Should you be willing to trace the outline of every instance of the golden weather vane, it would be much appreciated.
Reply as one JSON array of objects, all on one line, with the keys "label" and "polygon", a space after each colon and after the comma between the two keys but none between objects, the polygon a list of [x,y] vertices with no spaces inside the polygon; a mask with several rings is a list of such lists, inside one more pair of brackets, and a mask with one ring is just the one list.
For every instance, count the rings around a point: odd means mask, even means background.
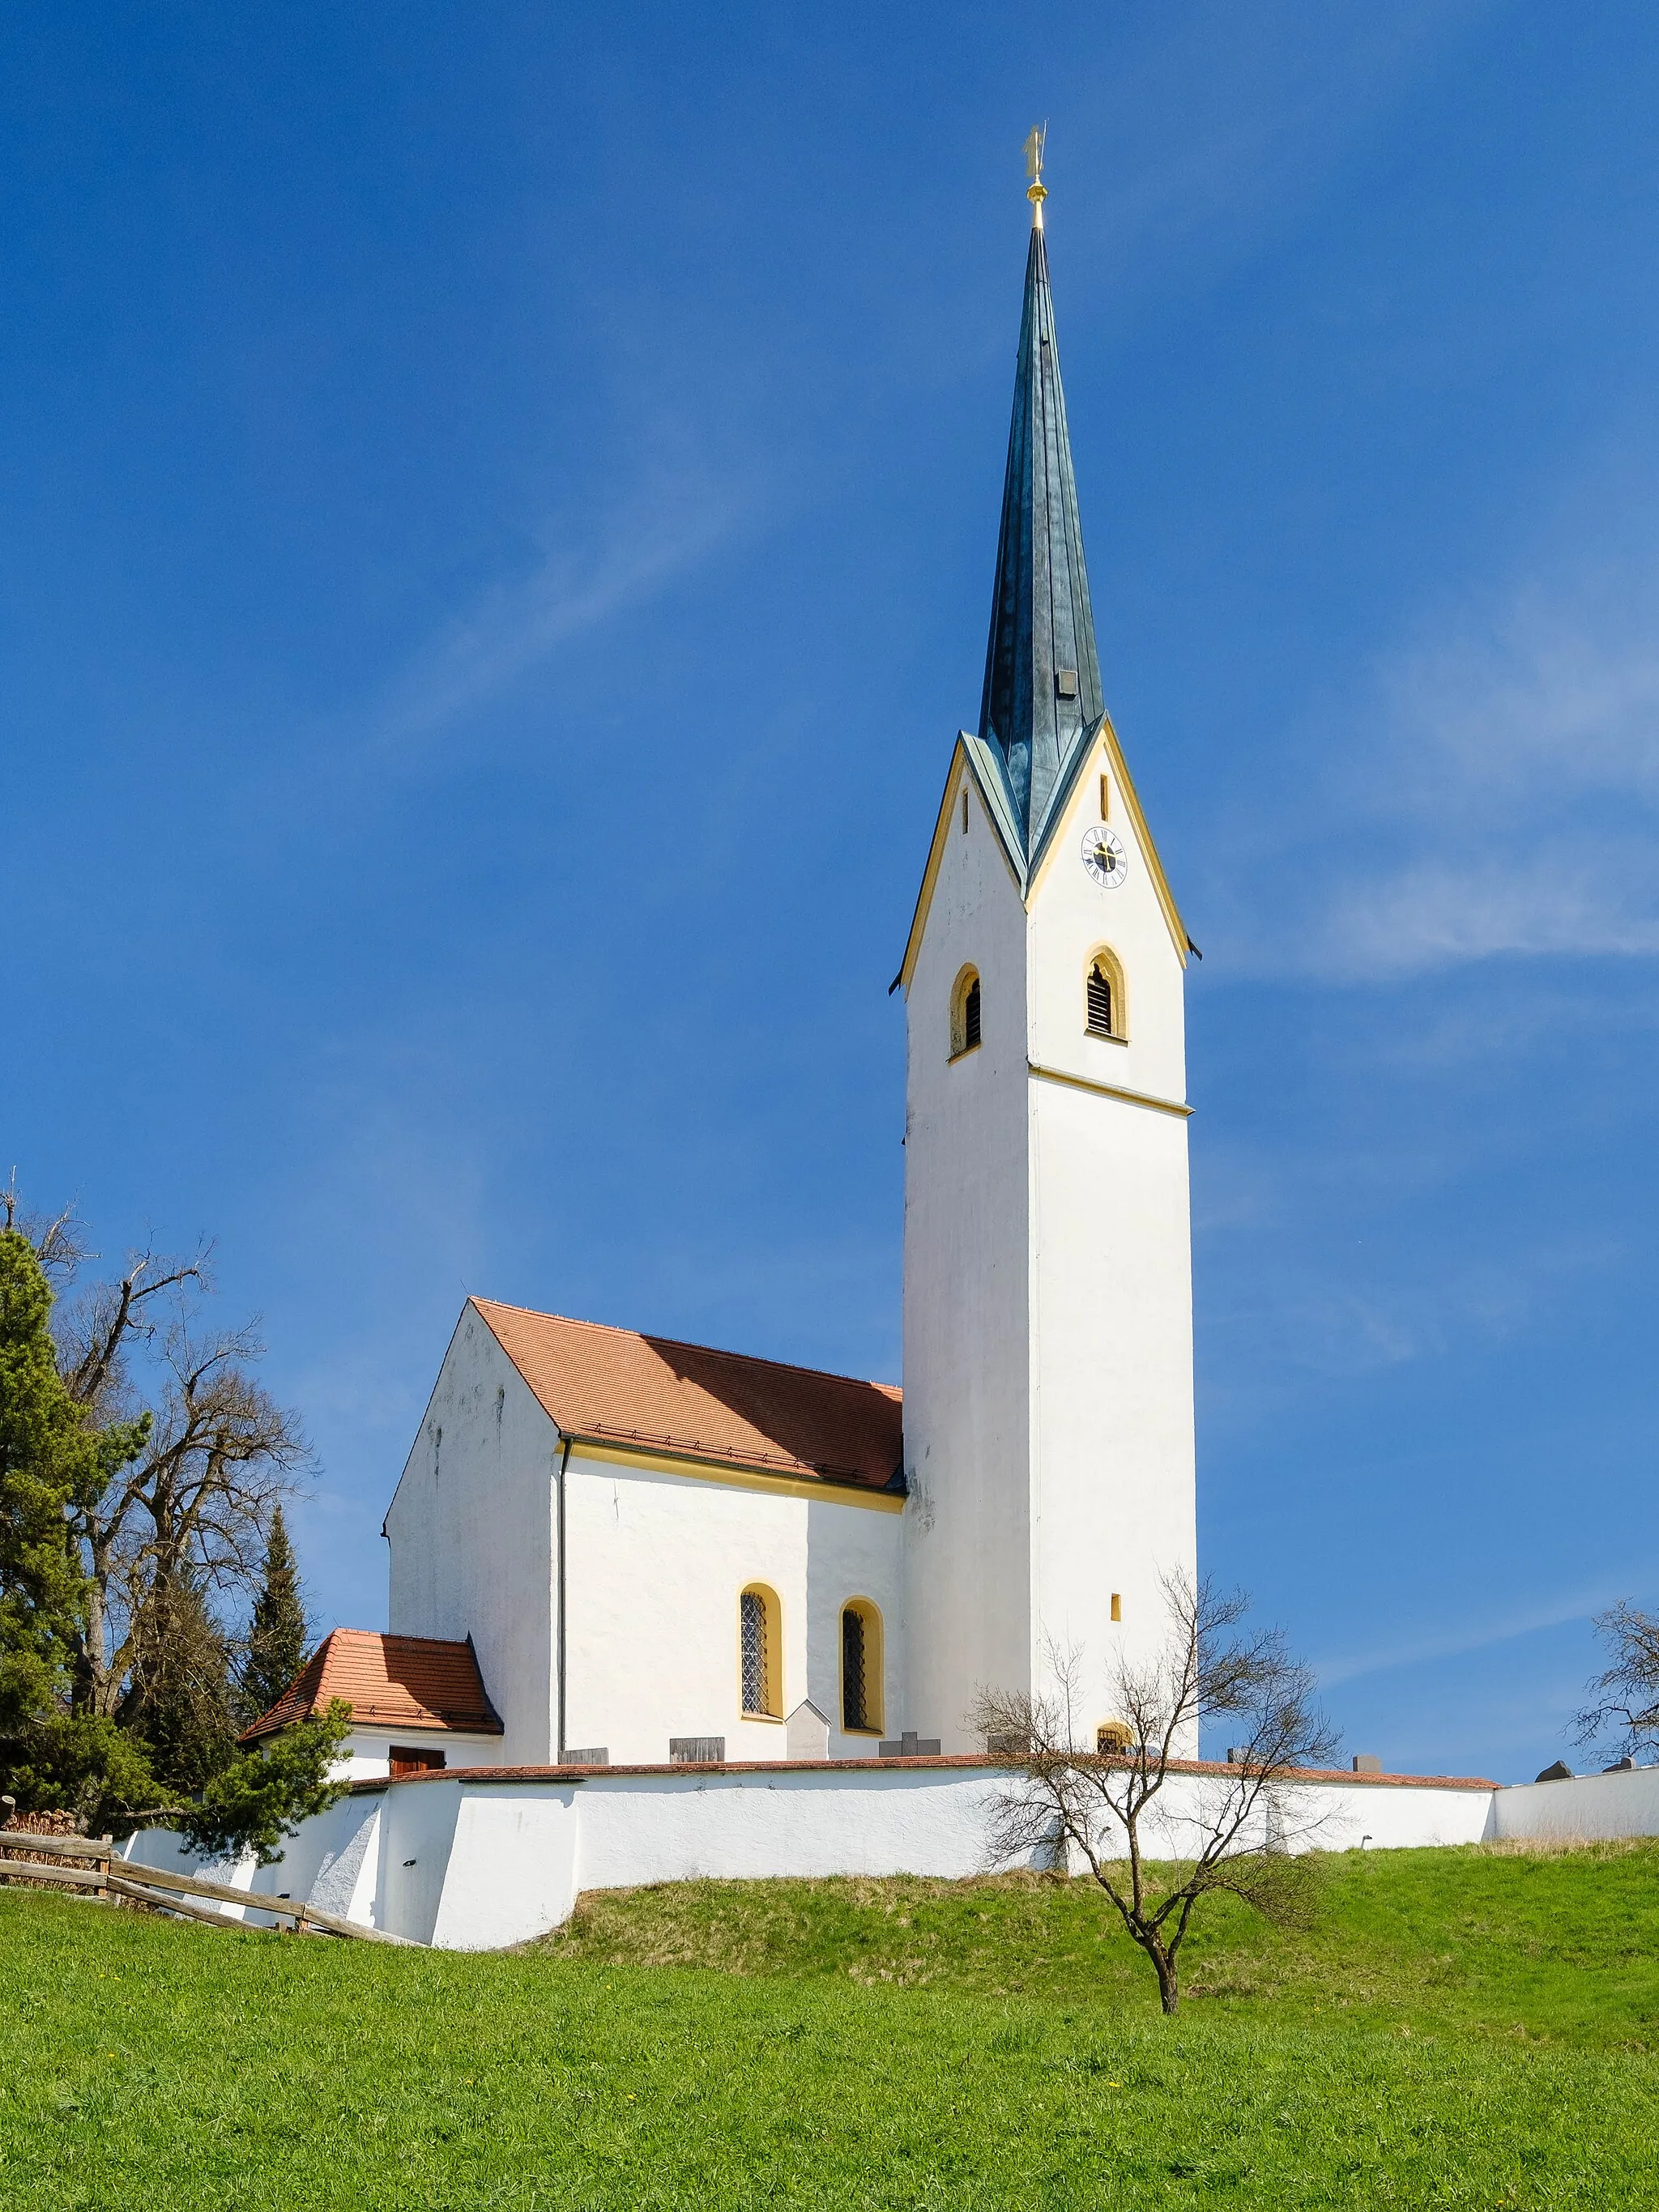
[{"label": "golden weather vane", "polygon": [[1042,219],[1042,204],[1047,196],[1047,188],[1041,180],[1048,125],[1033,127],[1024,143],[1024,150],[1025,155],[1028,176],[1030,179],[1026,196],[1034,206],[1034,222],[1040,225]]}]

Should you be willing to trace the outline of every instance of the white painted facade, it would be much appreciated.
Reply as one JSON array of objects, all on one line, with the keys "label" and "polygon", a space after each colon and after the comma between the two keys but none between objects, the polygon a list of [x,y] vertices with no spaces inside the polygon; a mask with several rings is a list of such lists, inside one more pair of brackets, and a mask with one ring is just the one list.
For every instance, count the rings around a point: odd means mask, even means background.
[{"label": "white painted facade", "polygon": [[388,1626],[392,1633],[458,1640],[471,1636],[483,1679],[506,1730],[493,1744],[489,1764],[543,1764],[556,1759],[556,1531],[552,1504],[561,1441],[538,1401],[471,1304],[465,1307],[385,1522],[391,1547]]},{"label": "white painted facade", "polygon": [[[1103,1675],[1115,1656],[1151,1652],[1165,1632],[1159,1578],[1173,1571],[1197,1573],[1182,960],[1116,757],[1104,732],[1081,771],[1028,894],[1024,896],[966,744],[954,761],[907,975],[908,1060],[904,1301],[905,1471],[913,1495],[907,1530],[912,1724],[940,1735],[947,1750],[971,1748],[963,1718],[981,1686],[1020,1691],[1043,1687],[1047,1647],[1076,1648],[1108,1721]],[[1085,983],[1094,955],[1115,954],[1125,983],[1122,1041],[1087,1033]],[[1109,822],[1129,864],[1121,885],[1102,889],[1082,866],[1082,834],[1099,821],[1103,775]],[[961,974],[970,965],[981,976],[981,1044],[952,1057],[951,1011]]]},{"label": "white painted facade", "polygon": [[[477,1765],[552,1765],[575,1750],[604,1749],[612,1763],[663,1763],[672,1738],[721,1738],[730,1760],[782,1757],[787,1716],[809,1700],[829,1719],[831,1756],[865,1756],[903,1710],[902,1498],[878,1492],[804,1495],[807,1486],[589,1443],[570,1449],[477,1310],[468,1306],[452,1340],[423,1424],[386,1519],[392,1558],[389,1627],[393,1634],[472,1640],[484,1684],[505,1727],[502,1737],[478,1740]],[[854,1598],[875,1607],[884,1628],[880,1725],[856,1735],[843,1729],[840,1669],[841,1610]],[[777,1599],[779,1674],[773,1719],[743,1713],[738,1638],[739,1594],[759,1583]]]}]

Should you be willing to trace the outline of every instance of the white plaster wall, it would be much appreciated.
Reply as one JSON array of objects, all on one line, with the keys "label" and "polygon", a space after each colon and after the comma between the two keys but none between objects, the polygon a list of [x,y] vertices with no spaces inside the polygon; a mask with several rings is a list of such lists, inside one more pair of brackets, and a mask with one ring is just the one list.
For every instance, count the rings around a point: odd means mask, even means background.
[{"label": "white plaster wall", "polygon": [[[1029,1504],[1027,1088],[1025,912],[999,839],[972,776],[952,787],[944,850],[908,993],[903,1311],[904,1454],[911,1498],[906,1516],[908,1655],[904,1723],[954,1751],[970,1747],[963,1717],[981,1684],[1025,1687],[1032,1640]],[[982,1046],[950,1061],[951,999],[959,970],[970,962],[981,975]],[[960,830],[962,784],[969,792],[969,832]]]},{"label": "white plaster wall", "polygon": [[228,1863],[210,1861],[190,1850],[175,1831],[153,1828],[138,1832],[121,1848],[121,1856],[131,1866],[196,1875],[249,1892],[247,1908],[222,1903],[208,1907],[255,1926],[275,1926],[271,1915],[254,1909],[258,1898],[285,1896],[373,1926],[382,1882],[380,1848],[380,1793],[345,1796],[325,1812],[304,1820],[272,1865],[259,1868],[252,1851]]},{"label": "white plaster wall", "polygon": [[[248,1869],[247,1882],[251,1896],[283,1897],[306,1902],[371,1925],[381,1876],[379,1834],[381,1797],[377,1794],[344,1796],[325,1812],[303,1822],[272,1866]],[[246,1916],[255,1923],[270,1924],[268,1916],[251,1911]]]},{"label": "white plaster wall", "polygon": [[[1103,744],[1079,783],[1024,908],[972,781],[966,836],[957,797],[909,990],[904,1358],[910,1679],[909,1723],[954,1751],[975,1749],[963,1719],[981,1685],[1021,1691],[1041,1683],[1047,1643],[1080,1646],[1087,1678],[1101,1685],[1114,1656],[1146,1656],[1166,1630],[1159,1578],[1175,1568],[1196,1575],[1190,1215],[1185,1119],[1030,1074],[1032,1066],[1184,1103],[1184,973],[1142,848],[1115,779],[1109,819],[1128,852],[1126,883],[1109,892],[1092,884],[1080,860],[1083,830],[1098,820]],[[1091,955],[1107,945],[1125,970],[1128,1042],[1087,1036],[1085,987]],[[947,1062],[949,1002],[956,976],[969,960],[983,976],[985,1045],[953,1065]],[[1110,1623],[1112,1593],[1122,1599],[1122,1625]]]},{"label": "white plaster wall", "polygon": [[[804,1507],[807,1517],[806,1644],[805,1687],[798,1697],[788,1681],[782,1705],[786,1715],[805,1697],[830,1720],[830,1756],[868,1758],[883,1735],[896,1736],[905,1723],[906,1603],[902,1517],[895,1512],[809,1500]],[[845,1729],[842,1692],[842,1613],[852,1598],[865,1598],[878,1607],[884,1628],[878,1728],[852,1734]],[[786,1755],[779,1730],[763,1749],[754,1755],[773,1759]]]},{"label": "white plaster wall", "polygon": [[[1190,1218],[1186,1121],[1178,1116],[1034,1077],[1030,1085],[1032,1467],[1037,1637],[1080,1652],[1090,1725],[1114,1717],[1105,1684],[1115,1660],[1146,1661],[1164,1644],[1169,1624],[1159,1580],[1174,1569],[1197,1573]],[[1112,776],[1109,823],[1127,849],[1127,878],[1113,890],[1095,884],[1081,862],[1083,834],[1100,820],[1100,774],[1109,768],[1103,744],[1078,784],[1030,898],[1029,943],[1031,1063],[1182,1103],[1185,1095],[1183,972],[1143,848]],[[1086,975],[1092,954],[1103,945],[1115,952],[1125,974],[1128,1042],[1121,1045],[1086,1035]],[[1110,1622],[1112,1593],[1121,1596],[1121,1624]]]},{"label": "white plaster wall", "polygon": [[[1185,1100],[1184,973],[1147,861],[1115,779],[1108,824],[1127,848],[1126,881],[1113,890],[1102,889],[1087,874],[1081,856],[1083,834],[1099,822],[1099,774],[1109,770],[1105,745],[1101,742],[1074,787],[1062,821],[1048,848],[1029,899],[1030,1038],[1031,1060],[1079,1076],[1179,1102]],[[1116,953],[1125,975],[1128,1036],[1125,1043],[1086,1034],[1085,975],[1091,954],[1103,945]]]},{"label": "white plaster wall", "polygon": [[[549,1782],[397,1784],[387,1794],[394,1801],[455,1799],[457,1814],[440,1913],[401,1919],[389,1912],[382,1925],[452,1948],[474,1948],[523,1941],[559,1923],[582,1891],[700,1879],[740,1880],[912,1873],[954,1881],[992,1869],[986,1838],[988,1810],[1005,1778],[992,1768],[894,1768],[839,1772],[830,1765],[751,1773],[596,1776],[574,1787]],[[1491,1790],[1338,1781],[1295,1793],[1284,1838],[1288,1849],[1401,1848],[1475,1842],[1486,1832]],[[1176,1848],[1218,1784],[1209,1777],[1173,1777],[1164,1835]],[[441,1822],[422,1804],[423,1836],[430,1837]],[[400,1833],[401,1807],[394,1804],[391,1830]]]},{"label": "white plaster wall", "polygon": [[1565,1842],[1659,1835],[1659,1766],[1650,1766],[1557,1781],[1508,1787],[1495,1792],[1493,1832],[1500,1838],[1533,1838]]},{"label": "white plaster wall", "polygon": [[[1115,1662],[1151,1660],[1167,1641],[1170,1619],[1160,1577],[1176,1568],[1197,1576],[1192,1313],[1185,1124],[1172,1117],[1038,1080],[1030,1088],[1034,1246],[1031,1326],[1033,1506],[1039,1634],[1079,1653],[1088,1709],[1079,1719],[1090,1727],[1115,1716],[1105,1684]],[[1121,1597],[1121,1624],[1110,1621],[1112,1594]]]},{"label": "white plaster wall", "polygon": [[343,1756],[333,1769],[334,1778],[359,1781],[388,1778],[391,1771],[391,1752],[393,1746],[441,1750],[449,1769],[532,1761],[507,1761],[503,1755],[504,1737],[455,1731],[414,1729],[353,1729],[343,1747]]},{"label": "white plaster wall", "polygon": [[848,1597],[866,1596],[881,1610],[886,1633],[889,1708],[902,1703],[902,1608],[901,1515],[872,1504],[823,1501],[573,1455],[566,1479],[567,1747],[605,1747],[613,1763],[665,1763],[671,1736],[723,1736],[730,1760],[778,1759],[783,1755],[783,1721],[746,1720],[741,1711],[738,1600],[745,1585],[758,1581],[775,1593],[781,1606],[781,1715],[808,1698],[833,1719],[836,1742],[867,1752],[869,1739],[840,1737],[839,1613]]},{"label": "white plaster wall", "polygon": [[487,1691],[506,1726],[494,1755],[505,1764],[544,1764],[555,1757],[553,1486],[560,1446],[556,1428],[471,1302],[464,1308],[416,1439],[386,1519],[391,1549],[389,1627],[395,1633],[473,1641]]},{"label": "white plaster wall", "polygon": [[[470,1869],[469,1880],[446,1880],[431,1940],[439,1948],[464,1950],[497,1949],[547,1931],[569,1917],[577,1893],[574,1869],[577,1847],[576,1787],[571,1784],[524,1783],[473,1789],[461,1785],[451,1863]],[[428,1795],[451,1794],[440,1784],[388,1791],[396,1809],[423,1790]]]},{"label": "white plaster wall", "polygon": [[999,1779],[985,1771],[915,1768],[836,1774],[833,1767],[803,1767],[757,1774],[606,1778],[585,1786],[580,1802],[580,1837],[576,1868],[579,1891],[707,1878],[726,1880],[915,1873],[955,1880],[990,1869],[986,1838],[988,1805]]},{"label": "white plaster wall", "polygon": [[[202,1875],[235,1888],[250,1889],[258,1871],[252,1852],[232,1864],[210,1863],[188,1849],[180,1835],[168,1829],[148,1828],[136,1832],[118,1850],[118,1856],[134,1869],[136,1878],[142,1879],[142,1869]],[[249,1917],[246,1908],[202,1899],[208,1910],[216,1910],[225,1917],[241,1920]]]},{"label": "white plaster wall", "polygon": [[1421,1848],[1465,1844],[1483,1840],[1490,1832],[1492,1790],[1438,1787],[1431,1781],[1407,1785],[1368,1784],[1338,1780],[1286,1793],[1287,1848],[1332,1851],[1365,1848],[1382,1849]]},{"label": "white plaster wall", "polygon": [[489,1862],[464,1849],[459,1856],[454,1850],[465,1784],[410,1781],[387,1785],[380,1820],[378,1881],[372,1924],[422,1943],[432,1943],[447,1888],[454,1884],[457,1914],[465,1918],[469,1898],[495,1878]]},{"label": "white plaster wall", "polygon": [[[283,1892],[440,1948],[484,1949],[528,1940],[564,1920],[581,1891],[703,1878],[737,1880],[911,1873],[955,1881],[991,1869],[987,1819],[1006,1778],[989,1766],[840,1768],[829,1765],[785,1765],[752,1773],[679,1771],[504,1778],[501,1781],[409,1780],[352,1799],[305,1827],[282,1867],[258,1875],[262,1894]],[[1435,1783],[1377,1784],[1355,1778],[1312,1784],[1291,1795],[1280,1840],[1289,1850],[1415,1847],[1473,1843],[1492,1832],[1492,1798],[1523,1800],[1530,1792],[1454,1788]],[[1203,1774],[1171,1777],[1164,1818],[1145,1838],[1149,1848],[1180,1850],[1224,1780]],[[136,1837],[125,1853],[133,1863],[188,1871],[197,1867],[167,1831]],[[1659,1832],[1652,1773],[1623,1778],[1625,1812],[1598,1816],[1649,1820],[1649,1829],[1607,1827],[1609,1833]],[[256,1879],[250,1863],[228,1878],[241,1887]],[[246,1917],[263,1922],[252,1895]]]}]

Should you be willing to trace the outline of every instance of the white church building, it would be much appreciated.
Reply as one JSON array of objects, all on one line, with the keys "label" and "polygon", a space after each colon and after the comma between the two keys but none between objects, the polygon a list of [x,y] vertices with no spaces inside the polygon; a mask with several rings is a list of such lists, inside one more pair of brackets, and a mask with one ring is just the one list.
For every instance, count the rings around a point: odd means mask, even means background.
[{"label": "white church building", "polygon": [[[471,1297],[464,1307],[384,1523],[391,1553],[389,1623],[359,1715],[357,1771],[831,1760],[978,1752],[966,1717],[981,1689],[1039,1690],[1050,1650],[1074,1647],[1099,1692],[1098,1730],[1114,1724],[1104,1687],[1111,1659],[1162,1641],[1161,1577],[1196,1569],[1190,1255],[1183,990],[1190,945],[1103,699],[1058,359],[1040,185],[1036,183],[979,726],[953,742],[928,842],[918,823],[919,895],[894,990],[903,994],[908,1054],[902,1389]],[[342,1631],[262,1729],[317,1704],[373,1639]]]},{"label": "white church building", "polygon": [[[1183,996],[1188,939],[1103,697],[1060,375],[1037,179],[979,727],[951,747],[898,976],[907,1020],[902,1389],[472,1297],[465,1304],[384,1523],[391,1550],[389,1630],[334,1632],[251,1740],[343,1697],[353,1708],[347,1793],[302,1827],[276,1865],[240,1873],[251,1896],[302,1897],[367,1926],[453,1948],[510,1945],[558,1924],[586,1890],[698,1877],[977,1873],[988,1865],[988,1816],[1006,1778],[968,1717],[982,1690],[1042,1692],[1056,1653],[1076,1652],[1095,1743],[1114,1747],[1113,1662],[1148,1657],[1164,1643],[1164,1578],[1197,1573]],[[1352,1771],[1297,1777],[1295,1829],[1328,1849],[1462,1843],[1495,1836],[1652,1833],[1659,1824],[1659,1769],[1500,1790],[1482,1778],[1389,1776],[1362,1755]],[[1152,1845],[1177,1854],[1233,1769],[1178,1761]],[[125,1856],[165,1867],[184,1854],[177,1835],[143,1831]]]}]

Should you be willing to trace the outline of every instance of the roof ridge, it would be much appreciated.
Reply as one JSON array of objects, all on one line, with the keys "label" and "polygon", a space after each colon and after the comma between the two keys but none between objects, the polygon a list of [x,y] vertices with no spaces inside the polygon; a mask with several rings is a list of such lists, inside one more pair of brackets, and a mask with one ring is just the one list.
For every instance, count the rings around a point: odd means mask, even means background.
[{"label": "roof ridge", "polygon": [[892,1398],[902,1400],[902,1386],[806,1365],[668,1337],[661,1334],[485,1298],[471,1293],[471,1301],[482,1310],[490,1307],[599,1333],[634,1337],[645,1343],[689,1351],[748,1365],[758,1365],[880,1391]]}]

